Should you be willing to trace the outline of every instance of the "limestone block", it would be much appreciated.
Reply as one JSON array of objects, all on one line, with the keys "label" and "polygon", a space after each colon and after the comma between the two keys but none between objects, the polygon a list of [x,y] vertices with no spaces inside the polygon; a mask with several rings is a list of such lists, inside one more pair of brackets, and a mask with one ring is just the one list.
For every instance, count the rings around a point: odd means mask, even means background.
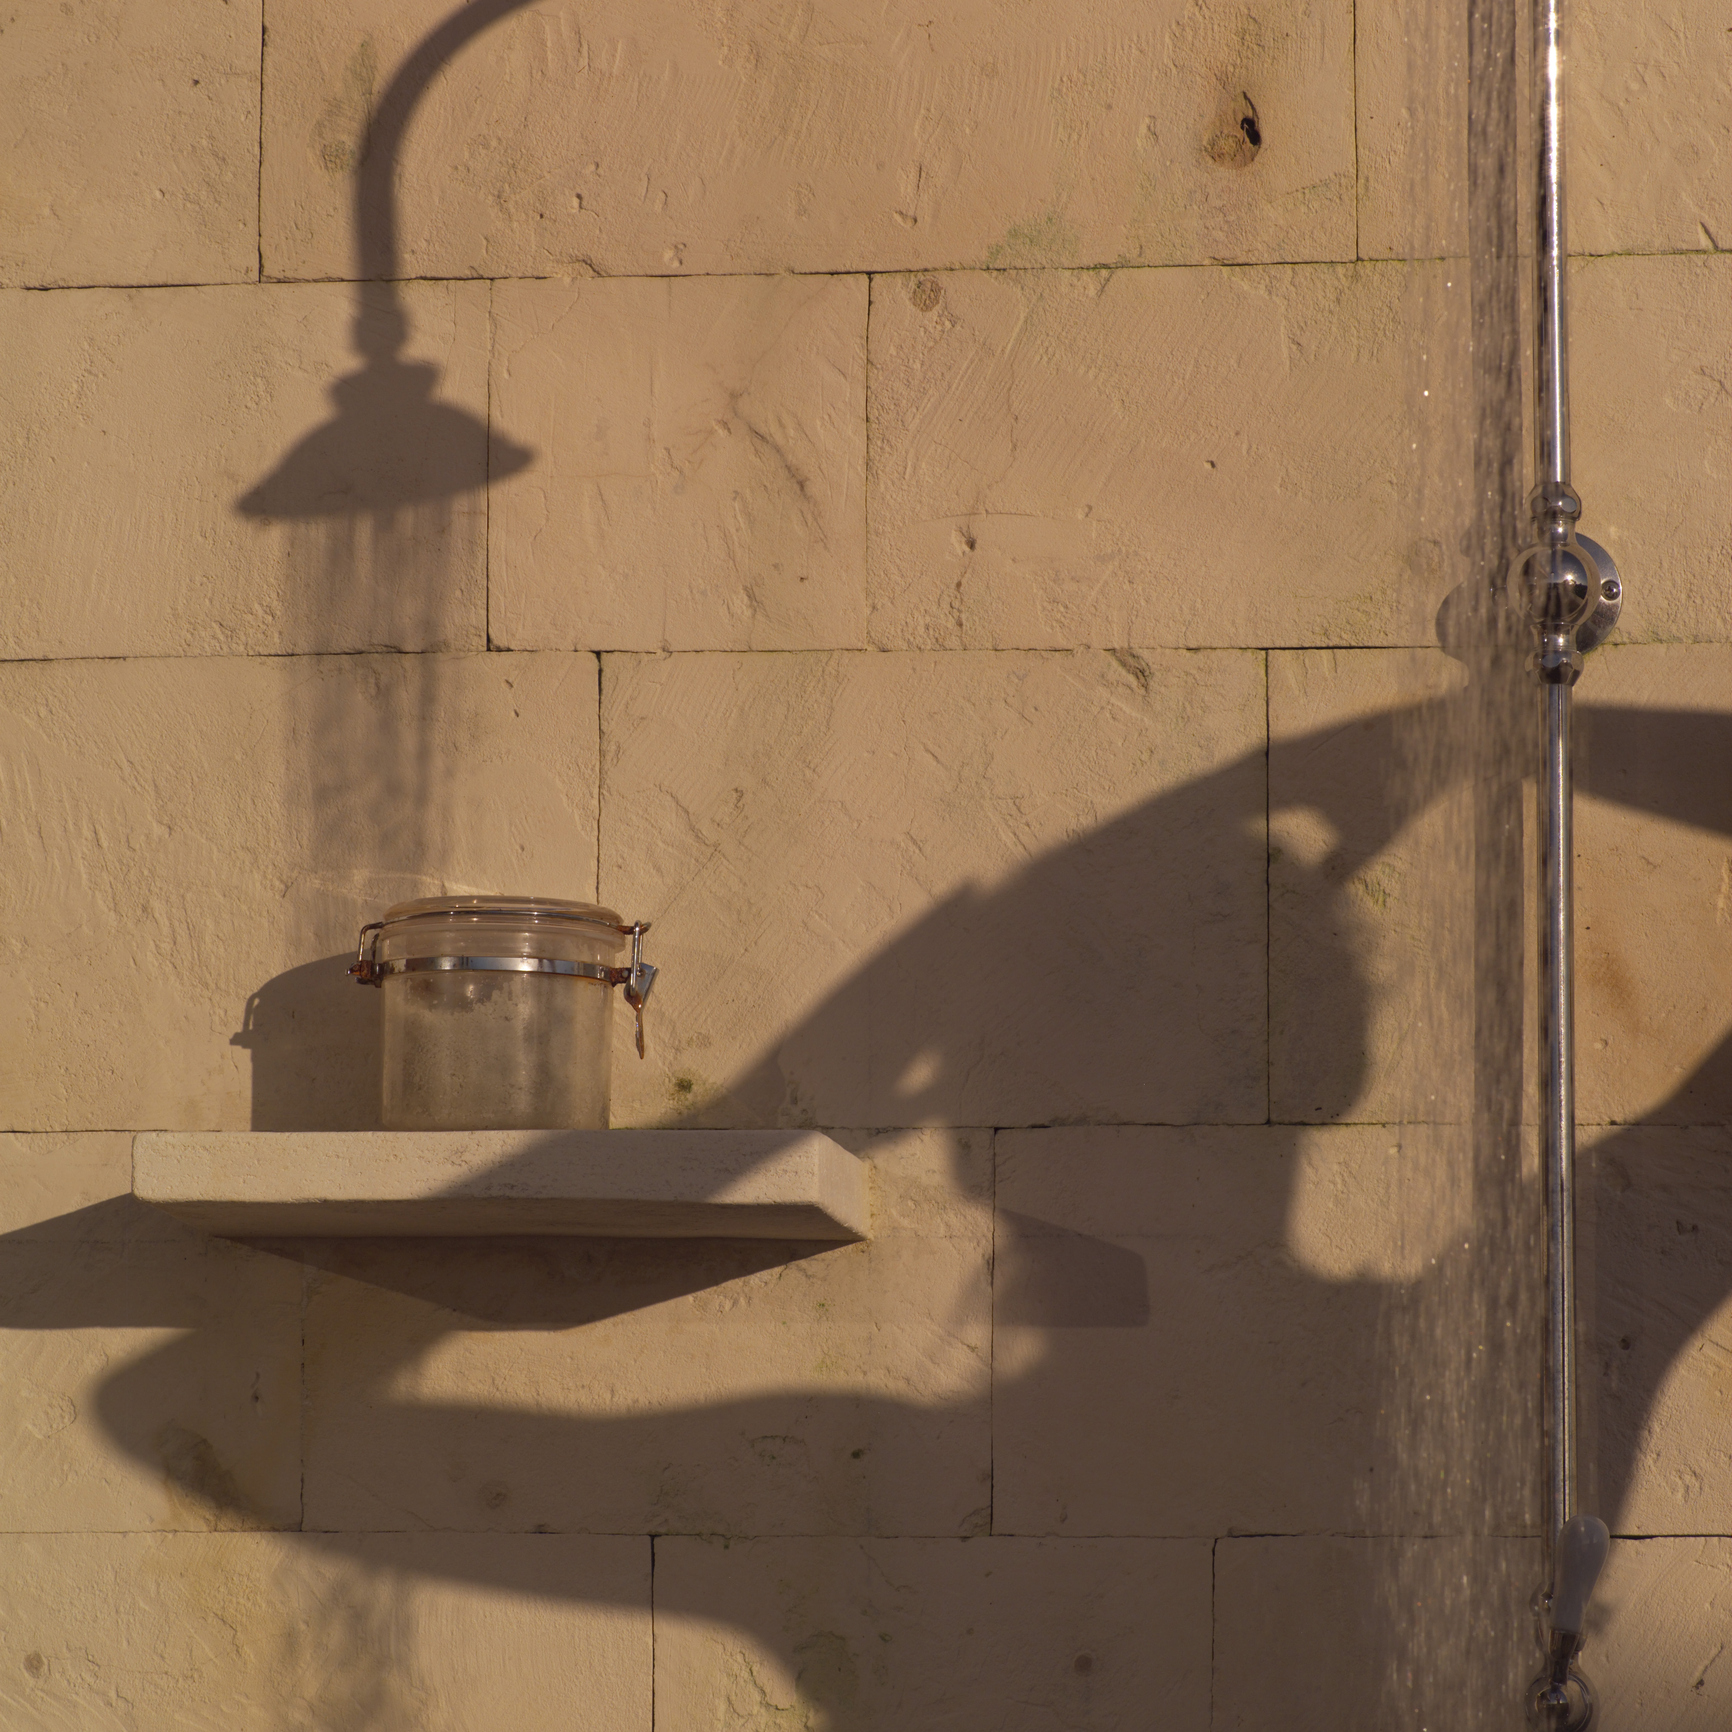
[{"label": "limestone block", "polygon": [[1728,892],[1732,797],[1722,765],[1732,737],[1732,647],[1614,647],[1596,653],[1577,688],[1576,918],[1578,1114],[1583,1123],[1646,1121],[1711,1125],[1732,1116],[1732,1015],[1732,899]]},{"label": "limestone block", "polygon": [[[273,4],[265,59],[262,197],[265,272],[274,276],[349,275],[358,203],[365,274],[402,276],[818,272],[921,267],[1351,257],[1353,246],[1352,24],[1344,0],[1277,0],[1202,13],[1171,0],[1152,8],[1099,0],[1059,18],[999,0],[976,0],[935,19],[903,0],[880,12],[830,0],[812,11],[698,15],[674,5],[603,4],[579,17],[561,6],[498,9],[433,41],[446,0]],[[369,117],[388,104],[388,126],[408,129],[394,154],[363,153]],[[396,257],[384,233],[392,184],[398,199]]]},{"label": "limestone block", "polygon": [[653,918],[659,980],[648,1063],[639,1064],[621,1027],[615,1058],[615,1120],[753,1124],[1023,1123],[1075,1118],[1262,1121],[1264,1117],[1264,702],[1261,660],[1248,654],[1118,654],[607,657],[604,677],[603,896]]},{"label": "limestone block", "polygon": [[300,1521],[301,1277],[294,1265],[222,1242],[58,1242],[10,1233],[0,1244],[0,1448],[8,1467],[0,1486],[0,1531],[283,1528]]},{"label": "limestone block", "polygon": [[760,1539],[744,1543],[672,1537],[657,1542],[656,1724],[682,1732],[721,1725],[850,1728],[917,1726],[936,1732],[1033,1732],[1060,1725],[1085,1732],[1146,1724],[1170,1732],[1203,1732],[1208,1725],[1210,1550],[1207,1541],[1148,1541]]},{"label": "limestone block", "polygon": [[1615,1540],[1589,1615],[1590,1633],[1582,1664],[1597,1687],[1605,1726],[1665,1727],[1667,1732],[1718,1732],[1732,1712],[1732,1683],[1726,1662],[1725,1632],[1732,1609],[1732,1541],[1697,1536],[1685,1539]]},{"label": "limestone block", "polygon": [[[1464,667],[1438,650],[1321,650],[1273,653],[1269,658],[1271,979],[1271,1092],[1277,1121],[1374,1120],[1462,1121],[1471,1116],[1474,1096],[1476,814],[1476,731],[1482,720]],[[1513,1001],[1511,1029],[1519,1037],[1523,949],[1520,939],[1520,856],[1506,896],[1516,928],[1503,984]],[[1506,789],[1517,823],[1524,808],[1518,784]]]},{"label": "limestone block", "polygon": [[1675,8],[1650,0],[1639,6],[1619,5],[1616,0],[1588,0],[1570,18],[1568,213],[1571,249],[1585,253],[1663,252],[1724,249],[1732,228],[1732,119],[1724,96],[1732,73],[1732,36],[1721,8],[1699,1]]},{"label": "limestone block", "polygon": [[8,1128],[358,1129],[378,1126],[379,998],[345,977],[359,926],[394,901],[450,890],[593,896],[597,670],[593,657],[548,654],[0,664],[0,766],[11,820],[0,837],[0,875],[15,899],[0,944],[10,978],[30,985],[0,1006],[0,1093]]},{"label": "limestone block", "polygon": [[1732,1142],[1726,1130],[1635,1126],[1599,1134],[1583,1155],[1578,1188],[1578,1260],[1583,1347],[1581,1454],[1585,1507],[1602,1510],[1620,1534],[1693,1534],[1725,1530],[1732,1522],[1732,1444],[1724,1421],[1732,1385]]},{"label": "limestone block", "polygon": [[1322,1531],[1469,1533],[1523,1526],[1535,1497],[1539,1337],[1513,1268],[1536,1268],[1525,1228],[1533,1203],[1479,1185],[1465,1128],[1072,1128],[998,1132],[994,1305],[995,1533],[1080,1535]]},{"label": "limestone block", "polygon": [[492,413],[546,457],[494,493],[489,520],[491,641],[509,647],[736,649],[860,647],[864,642],[865,278],[779,278],[504,283],[496,289]]},{"label": "limestone block", "polygon": [[[484,647],[487,289],[482,285],[414,284],[401,289],[412,362],[382,360],[356,371],[350,343],[356,291],[334,284],[3,294],[0,312],[9,337],[0,356],[0,410],[12,437],[0,460],[0,655],[26,658]],[[369,329],[391,316],[381,289],[360,292]]]},{"label": "limestone block", "polygon": [[7,18],[0,64],[0,113],[6,116],[7,183],[0,213],[0,285],[32,285],[242,281],[256,277],[261,0],[239,0],[216,9],[197,0],[157,0],[146,10],[119,0],[78,0],[78,4],[21,6]]},{"label": "limestone block", "polygon": [[114,1535],[0,1538],[0,1717],[14,1727],[127,1728],[129,1732],[276,1732],[280,1728],[366,1727],[369,1732],[471,1732],[486,1726],[552,1732],[578,1724],[599,1732],[648,1732],[651,1722],[650,1547],[645,1539],[518,1536]]},{"label": "limestone block", "polygon": [[[1569,245],[1582,254],[1664,253],[1723,248],[1732,222],[1732,126],[1725,107],[1729,47],[1722,15],[1712,4],[1630,6],[1611,0],[1580,0],[1567,14],[1567,168]],[[1361,257],[1462,255],[1467,247],[1468,153],[1477,148],[1485,162],[1514,162],[1524,245],[1530,232],[1527,15],[1520,6],[1505,9],[1505,31],[1517,63],[1509,75],[1513,111],[1503,135],[1469,145],[1467,11],[1463,8],[1411,8],[1393,0],[1365,0],[1354,10]]]},{"label": "limestone block", "polygon": [[1538,1542],[1503,1538],[1353,1538],[1299,1536],[1223,1539],[1215,1549],[1214,1718],[1215,1732],[1250,1732],[1273,1724],[1313,1732],[1336,1727],[1429,1727],[1441,1724],[1468,1732],[1498,1732],[1522,1724],[1525,1689],[1538,1668],[1530,1600],[1542,1569]]},{"label": "limestone block", "polygon": [[[1626,603],[1616,642],[1676,639],[1722,642],[1732,639],[1732,540],[1724,504],[1732,488],[1732,258],[1708,258],[1612,258],[1577,262],[1571,273],[1572,476],[1585,498],[1583,529],[1610,549],[1624,576]],[[1591,697],[1600,681],[1585,676],[1581,695]],[[1722,177],[1732,199],[1732,173]]]},{"label": "limestone block", "polygon": [[321,1529],[415,1528],[626,1532],[967,1534],[986,1530],[990,1497],[989,1378],[990,1136],[980,1131],[880,1139],[865,1150],[875,1172],[874,1240],[846,1247],[710,1241],[331,1242],[308,1253],[319,1267],[308,1309],[307,1520]]},{"label": "limestone block", "polygon": [[1451,373],[1439,364],[1465,314],[1465,297],[1444,266],[965,274],[875,280],[871,344],[869,632],[881,647],[1026,647],[1428,642],[1438,601],[1456,581],[1468,444]]}]

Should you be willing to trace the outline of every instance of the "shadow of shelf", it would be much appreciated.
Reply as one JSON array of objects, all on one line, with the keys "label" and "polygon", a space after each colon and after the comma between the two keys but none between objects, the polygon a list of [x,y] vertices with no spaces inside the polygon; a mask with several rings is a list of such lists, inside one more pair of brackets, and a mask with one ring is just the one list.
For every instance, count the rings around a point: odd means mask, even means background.
[{"label": "shadow of shelf", "polygon": [[202,1230],[229,1237],[592,1235],[614,1237],[690,1237],[844,1242],[868,1237],[869,1200],[866,1164],[817,1131],[665,1130],[404,1132],[149,1132],[134,1137],[133,1195]]}]

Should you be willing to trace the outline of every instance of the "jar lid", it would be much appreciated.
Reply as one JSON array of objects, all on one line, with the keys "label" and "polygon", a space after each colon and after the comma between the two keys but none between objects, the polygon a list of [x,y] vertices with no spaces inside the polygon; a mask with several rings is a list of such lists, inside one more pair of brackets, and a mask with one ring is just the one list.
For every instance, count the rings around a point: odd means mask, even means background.
[{"label": "jar lid", "polygon": [[634,929],[616,911],[599,905],[562,899],[513,896],[464,895],[425,898],[394,905],[386,910],[381,923],[387,925],[414,918],[477,915],[493,915],[531,919],[579,921],[609,927],[628,934]]},{"label": "jar lid", "polygon": [[[637,1018],[637,1045],[640,1059],[644,1054],[643,1007],[659,970],[643,959],[643,934],[650,928],[647,921],[625,923],[615,911],[599,905],[563,899],[468,895],[423,898],[391,906],[381,919],[361,927],[356,960],[348,972],[362,984],[379,986],[387,975],[420,972],[493,972],[565,974],[622,986]],[[617,954],[621,937],[631,939],[631,959],[626,968],[583,957],[583,947],[597,948],[596,929],[615,935],[603,941]],[[380,956],[381,945],[415,947],[418,941],[442,945],[439,953]],[[511,942],[511,926],[519,930],[512,954],[491,954]],[[535,953],[542,952],[579,947],[579,957]],[[490,954],[467,954],[468,945],[482,942]],[[407,931],[390,935],[391,927],[409,927]],[[540,927],[542,932],[532,940],[528,932]]]}]

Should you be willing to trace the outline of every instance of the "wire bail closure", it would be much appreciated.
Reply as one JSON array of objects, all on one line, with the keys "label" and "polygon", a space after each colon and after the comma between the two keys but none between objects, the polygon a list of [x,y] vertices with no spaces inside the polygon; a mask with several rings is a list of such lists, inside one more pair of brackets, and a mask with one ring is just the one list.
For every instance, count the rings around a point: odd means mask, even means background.
[{"label": "wire bail closure", "polygon": [[623,967],[545,957],[439,954],[380,960],[377,946],[386,921],[374,921],[361,926],[356,959],[347,971],[360,985],[380,987],[388,975],[439,972],[539,973],[591,979],[608,986],[623,986],[625,999],[635,1016],[635,1043],[640,1060],[645,1057],[644,1008],[660,970],[643,959],[643,938],[651,923],[642,921],[616,925],[612,929],[632,940],[631,963]]},{"label": "wire bail closure", "polygon": [[649,923],[636,921],[629,930],[632,941],[631,963],[624,982],[624,995],[635,1014],[635,1044],[640,1061],[645,1057],[644,1008],[658,972],[656,967],[645,962],[642,957],[642,942]]}]

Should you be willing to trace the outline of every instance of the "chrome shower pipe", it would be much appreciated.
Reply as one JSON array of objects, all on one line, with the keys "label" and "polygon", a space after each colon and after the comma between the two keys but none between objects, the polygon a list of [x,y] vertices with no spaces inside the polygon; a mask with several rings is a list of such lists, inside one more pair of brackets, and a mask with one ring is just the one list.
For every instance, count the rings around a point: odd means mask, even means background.
[{"label": "chrome shower pipe", "polygon": [[1534,0],[1533,58],[1536,155],[1534,354],[1536,486],[1567,487],[1569,466],[1566,297],[1565,168],[1563,152],[1563,85],[1562,0]]},{"label": "chrome shower pipe", "polygon": [[1533,665],[1540,683],[1542,752],[1538,805],[1540,872],[1541,1139],[1546,1211],[1545,1533],[1547,1554],[1546,1667],[1529,1692],[1530,1718],[1547,1732],[1582,1732],[1595,1717],[1592,1690],[1575,1667],[1587,1602],[1606,1554],[1606,1526],[1577,1509],[1576,1456],[1575,1129],[1571,702],[1583,657],[1615,624],[1623,595],[1618,574],[1606,551],[1575,532],[1582,504],[1569,479],[1562,0],[1534,0],[1534,126],[1536,137],[1534,288],[1535,483],[1530,498],[1534,538],[1514,561],[1512,590],[1524,602],[1539,639]]},{"label": "chrome shower pipe", "polygon": [[1567,683],[1547,683],[1542,686],[1543,746],[1539,786],[1541,1059],[1542,1140],[1546,1218],[1546,1424],[1547,1436],[1546,1533],[1549,1541],[1576,1513],[1575,1287],[1574,1200],[1575,1134],[1571,736],[1572,691]]}]

